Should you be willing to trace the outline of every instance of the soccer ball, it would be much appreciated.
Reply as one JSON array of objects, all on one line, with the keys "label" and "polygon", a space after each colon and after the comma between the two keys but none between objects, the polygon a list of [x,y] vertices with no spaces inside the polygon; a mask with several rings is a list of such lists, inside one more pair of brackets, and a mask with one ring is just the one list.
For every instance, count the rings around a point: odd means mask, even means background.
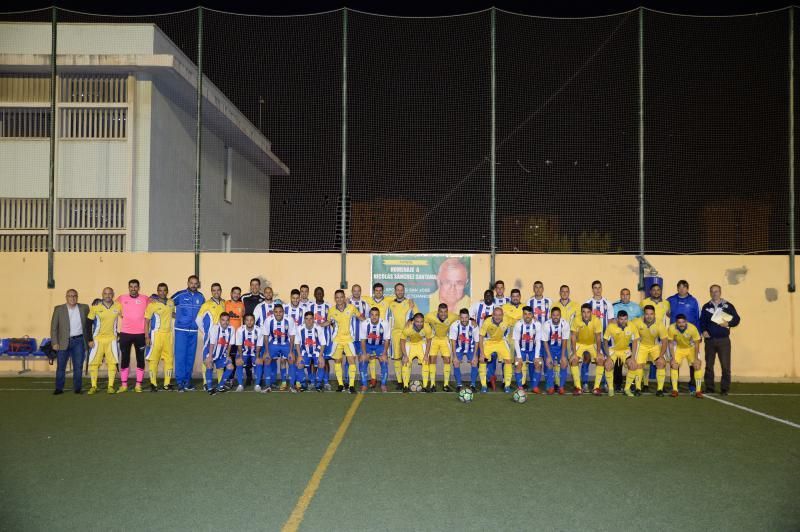
[{"label": "soccer ball", "polygon": [[473,393],[471,389],[467,388],[463,388],[458,394],[458,398],[460,402],[464,403],[468,403],[472,402],[473,398]]},{"label": "soccer ball", "polygon": [[419,380],[415,380],[410,383],[410,384],[409,388],[411,392],[418,392],[422,391],[422,385],[420,381]]},{"label": "soccer ball", "polygon": [[516,403],[521,404],[525,403],[527,400],[527,394],[524,389],[518,389],[513,393],[512,398],[512,400]]}]

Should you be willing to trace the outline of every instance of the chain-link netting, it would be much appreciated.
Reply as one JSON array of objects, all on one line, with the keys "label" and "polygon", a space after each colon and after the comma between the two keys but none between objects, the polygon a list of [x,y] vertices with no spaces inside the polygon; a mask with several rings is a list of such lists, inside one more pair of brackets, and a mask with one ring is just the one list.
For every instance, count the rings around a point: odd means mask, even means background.
[{"label": "chain-link netting", "polygon": [[[316,15],[279,17],[238,15],[205,9],[129,18],[57,10],[58,66],[55,115],[50,112],[51,9],[0,15],[0,251],[39,251],[46,248],[51,123],[56,127],[54,246],[61,251],[337,251],[470,251],[491,252],[493,205],[496,252],[542,253],[784,253],[790,248],[790,9],[737,17],[691,17],[640,10],[598,18],[556,19],[488,11],[452,17],[400,18],[340,10]],[[495,198],[491,178],[493,103],[495,115]],[[202,61],[203,97],[198,115],[198,64]]]}]

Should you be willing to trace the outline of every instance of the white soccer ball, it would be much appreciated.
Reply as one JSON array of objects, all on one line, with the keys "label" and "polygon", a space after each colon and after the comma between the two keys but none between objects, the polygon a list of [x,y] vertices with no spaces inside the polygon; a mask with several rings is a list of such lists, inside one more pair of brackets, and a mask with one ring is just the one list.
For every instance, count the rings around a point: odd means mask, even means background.
[{"label": "white soccer ball", "polygon": [[458,393],[458,397],[460,402],[464,403],[468,403],[472,402],[473,398],[473,393],[471,389],[465,387]]},{"label": "white soccer ball", "polygon": [[422,385],[420,381],[419,380],[415,380],[410,383],[410,384],[409,388],[411,392],[418,392],[422,391]]},{"label": "white soccer ball", "polygon": [[527,400],[527,394],[524,389],[518,389],[513,393],[512,398],[512,400],[516,403],[521,404],[525,403]]}]

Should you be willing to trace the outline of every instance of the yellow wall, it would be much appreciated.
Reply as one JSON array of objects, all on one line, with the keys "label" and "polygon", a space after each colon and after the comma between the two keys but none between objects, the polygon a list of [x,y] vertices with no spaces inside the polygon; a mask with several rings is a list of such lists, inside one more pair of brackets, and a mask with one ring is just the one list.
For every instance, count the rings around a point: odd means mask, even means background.
[{"label": "yellow wall", "polygon": [[[787,292],[788,264],[786,257],[760,256],[654,256],[649,258],[666,282],[665,296],[672,294],[677,281],[683,277],[689,281],[692,292],[702,304],[708,299],[708,286],[715,282],[722,286],[723,296],[734,303],[742,316],[742,323],[733,333],[734,377],[748,379],[799,380],[800,353],[795,336],[800,326],[795,308],[797,295]],[[103,286],[112,286],[119,293],[126,290],[127,279],[135,277],[141,280],[143,292],[150,294],[158,282],[168,282],[171,292],[185,287],[186,276],[193,270],[193,255],[189,253],[56,254],[56,290],[46,289],[47,254],[3,253],[0,257],[0,272],[7,304],[0,306],[0,337],[30,335],[39,338],[49,335],[49,321],[52,307],[63,302],[66,288],[78,289],[82,303],[99,296]],[[522,290],[523,298],[531,296],[533,280],[543,280],[549,297],[557,297],[557,287],[563,283],[571,285],[574,300],[582,301],[590,297],[590,282],[596,278],[604,281],[605,295],[613,302],[623,286],[635,291],[639,269],[634,257],[607,255],[497,255],[496,276],[506,282],[507,291],[516,286]],[[302,283],[324,286],[329,298],[339,285],[341,260],[338,254],[204,254],[201,258],[201,276],[205,290],[214,281],[221,282],[225,295],[235,283],[246,290],[250,277],[263,277],[274,287],[278,297],[287,298],[290,289]],[[370,254],[350,254],[347,259],[349,283],[370,284]],[[489,282],[489,256],[473,255],[473,294],[478,294]],[[767,291],[774,288],[777,298],[768,302]]]}]

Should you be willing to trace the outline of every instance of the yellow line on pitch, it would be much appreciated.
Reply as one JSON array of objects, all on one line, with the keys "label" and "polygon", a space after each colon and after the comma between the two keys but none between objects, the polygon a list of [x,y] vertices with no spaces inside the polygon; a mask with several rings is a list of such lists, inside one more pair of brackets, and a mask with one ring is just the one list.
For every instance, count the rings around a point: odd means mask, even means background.
[{"label": "yellow line on pitch", "polygon": [[331,461],[343,439],[352,420],[364,396],[363,394],[358,394],[348,410],[344,418],[311,477],[288,519],[282,528],[282,532],[292,532],[297,531],[304,517],[306,511],[310,504]]}]

